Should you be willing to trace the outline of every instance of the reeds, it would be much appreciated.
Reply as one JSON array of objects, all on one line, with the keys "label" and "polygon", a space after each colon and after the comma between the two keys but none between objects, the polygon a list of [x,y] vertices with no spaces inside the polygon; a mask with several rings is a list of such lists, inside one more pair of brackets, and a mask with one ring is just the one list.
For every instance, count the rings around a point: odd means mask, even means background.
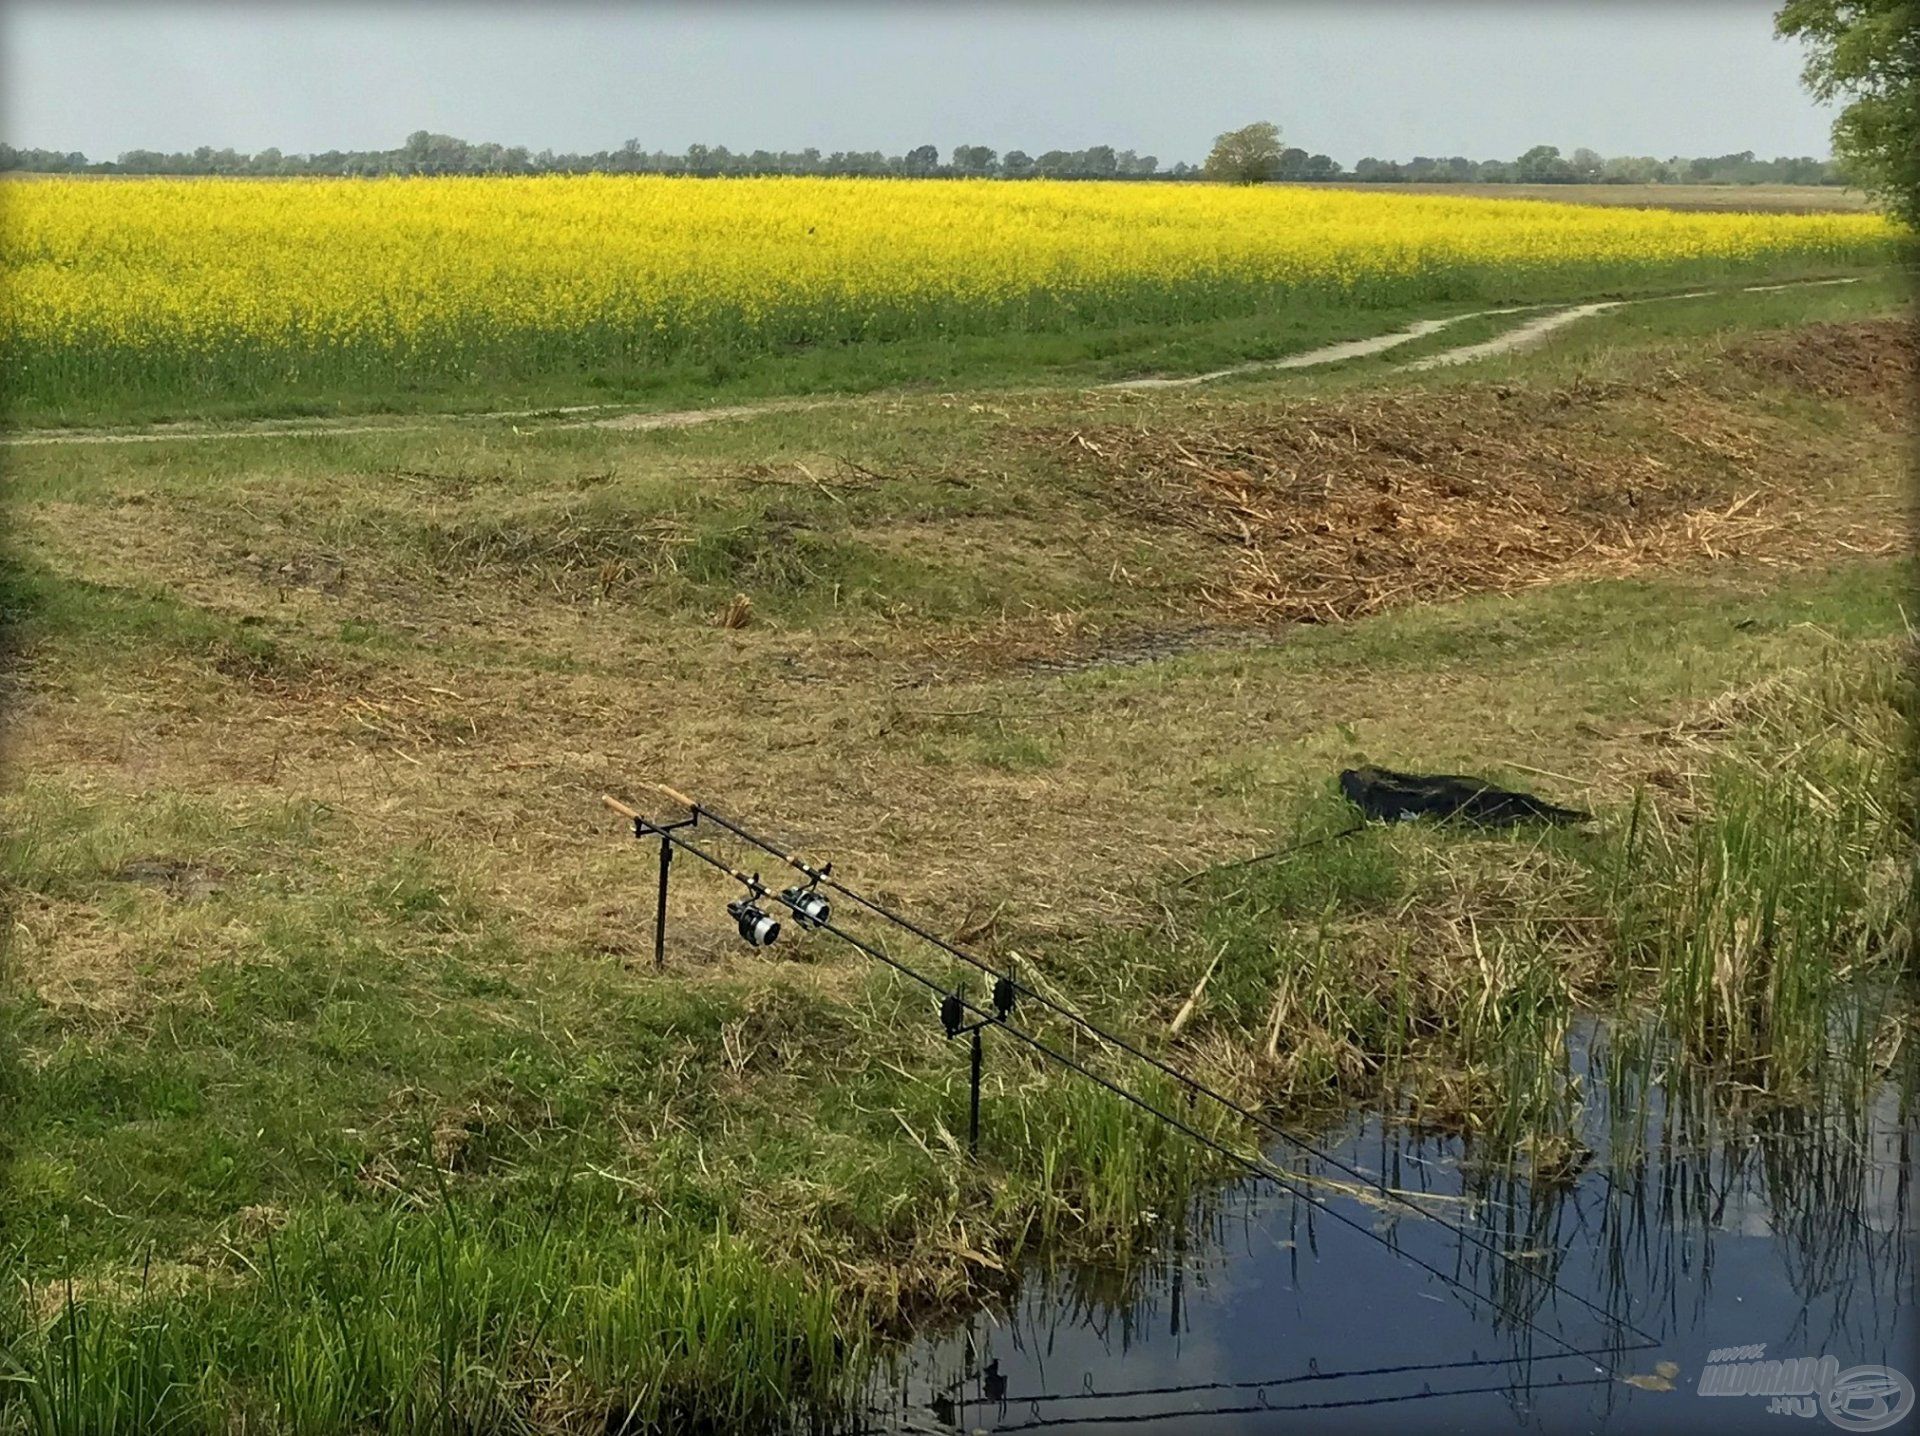
[{"label": "reeds", "polygon": [[1602,867],[1618,986],[1653,1001],[1669,1034],[1695,1059],[1737,1070],[1745,1082],[1786,1089],[1819,1078],[1838,1060],[1841,1071],[1873,1067],[1894,999],[1911,979],[1915,857],[1910,783],[1900,737],[1914,710],[1910,677],[1892,660],[1825,671],[1809,683],[1765,694],[1746,714],[1738,737],[1713,755],[1697,815],[1685,820],[1640,803]]}]

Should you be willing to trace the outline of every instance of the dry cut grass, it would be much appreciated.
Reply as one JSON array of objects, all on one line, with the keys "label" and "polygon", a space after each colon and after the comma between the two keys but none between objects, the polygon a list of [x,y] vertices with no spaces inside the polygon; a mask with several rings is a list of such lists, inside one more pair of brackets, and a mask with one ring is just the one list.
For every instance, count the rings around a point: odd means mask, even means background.
[{"label": "dry cut grass", "polygon": [[[1200,531],[1235,551],[1226,577],[1210,591],[1215,606],[1239,616],[1308,623],[1347,620],[1395,606],[1728,559],[1772,566],[1835,552],[1889,553],[1901,542],[1885,506],[1861,514],[1834,500],[1829,459],[1760,407],[1736,402],[1709,376],[1671,374],[1655,379],[1532,390],[1487,386],[1434,392],[1365,394],[1329,404],[1283,406],[1268,416],[1193,427],[1151,424],[1074,431],[1068,451],[1115,480],[1117,493],[1159,521]],[[1892,405],[1909,393],[1914,373],[1914,337],[1902,321],[1817,326],[1815,330],[1735,346],[1727,360],[1764,380],[1811,393]]]}]

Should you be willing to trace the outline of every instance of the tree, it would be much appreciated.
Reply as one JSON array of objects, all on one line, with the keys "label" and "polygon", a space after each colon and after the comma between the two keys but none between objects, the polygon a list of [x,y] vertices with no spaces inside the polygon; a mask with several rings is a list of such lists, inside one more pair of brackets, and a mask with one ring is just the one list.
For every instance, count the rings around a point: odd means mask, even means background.
[{"label": "tree", "polygon": [[952,168],[957,173],[968,176],[981,176],[994,173],[998,154],[992,148],[981,145],[959,145],[952,152]]},{"label": "tree", "polygon": [[1218,136],[1205,164],[1205,174],[1211,179],[1240,184],[1259,184],[1274,178],[1278,171],[1283,152],[1278,127],[1270,122],[1258,122]]},{"label": "tree", "polygon": [[1602,156],[1589,147],[1576,147],[1569,159],[1569,164],[1576,180],[1583,183],[1594,183],[1601,180],[1604,162]]},{"label": "tree", "polygon": [[919,176],[933,175],[939,167],[939,153],[936,146],[928,144],[919,146],[909,151],[904,158],[905,171],[909,174]]},{"label": "tree", "polygon": [[1607,159],[1602,163],[1601,178],[1604,183],[1647,184],[1660,182],[1666,169],[1656,158],[1646,156],[1621,156]]},{"label": "tree", "polygon": [[1776,33],[1804,41],[1810,49],[1802,76],[1812,93],[1824,103],[1849,97],[1833,126],[1833,147],[1852,175],[1910,226],[1920,229],[1920,0],[1788,0],[1776,15]]},{"label": "tree", "polygon": [[1283,149],[1275,167],[1274,178],[1281,180],[1298,180],[1304,177],[1305,166],[1309,157],[1305,150],[1297,147],[1288,147]]},{"label": "tree", "polygon": [[1515,179],[1524,183],[1562,183],[1571,181],[1574,177],[1572,166],[1562,157],[1557,147],[1548,145],[1538,145],[1523,153],[1515,162]]},{"label": "tree", "polygon": [[1002,161],[1001,172],[1005,178],[1028,178],[1034,173],[1035,161],[1024,151],[1016,149],[1007,152]]}]

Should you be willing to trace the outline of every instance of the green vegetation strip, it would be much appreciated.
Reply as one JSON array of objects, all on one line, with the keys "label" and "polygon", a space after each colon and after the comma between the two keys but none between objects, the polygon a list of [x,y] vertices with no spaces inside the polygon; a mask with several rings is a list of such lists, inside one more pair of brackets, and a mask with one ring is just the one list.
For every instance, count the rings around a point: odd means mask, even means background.
[{"label": "green vegetation strip", "polygon": [[[11,1276],[0,1335],[0,1431],[408,1430],[795,1424],[851,1398],[868,1359],[921,1315],[976,1299],[1036,1256],[1150,1251],[1219,1172],[1189,1143],[1083,1083],[995,1051],[981,1165],[961,1159],[966,1070],[918,992],[797,942],[775,960],[735,950],[705,910],[677,917],[670,974],[646,971],[632,898],[651,876],[616,833],[583,827],[595,793],[642,761],[698,769],[713,792],[856,846],[833,776],[846,752],[892,811],[844,871],[875,890],[898,884],[1077,1008],[1292,1122],[1386,1093],[1521,1175],[1565,1170],[1576,1102],[1563,1038],[1581,1012],[1646,1019],[1731,1101],[1792,1104],[1833,1083],[1869,1084],[1913,1052],[1913,660],[1904,559],[1845,553],[1764,568],[1734,561],[1403,608],[1266,643],[1065,672],[1023,666],[1015,639],[1192,617],[1218,554],[1032,438],[1096,420],[1230,427],[1265,412],[1233,401],[1002,400],[854,416],[778,415],[728,433],[363,436],[318,445],[22,454],[4,609],[23,661],[0,865],[9,907],[4,1222]],[[1646,367],[1686,366],[1790,468],[1836,476],[1830,503],[1880,504],[1905,455],[1876,402],[1712,367],[1723,340],[1676,330],[1647,352],[1555,351],[1522,418],[1623,393]],[[1177,888],[1183,869],[1345,824],[1330,774],[1358,759],[1483,773],[1597,811],[1593,830],[1512,837],[1393,827]],[[1011,880],[986,820],[1003,811],[1044,832]],[[1860,306],[1862,299],[1756,297],[1759,325]],[[698,697],[662,752],[656,704]],[[739,587],[754,599],[747,627],[712,622]],[[1667,411],[1617,411],[1623,444]],[[1003,636],[962,669],[961,639]],[[1212,970],[1175,1043],[1167,1030]]]}]

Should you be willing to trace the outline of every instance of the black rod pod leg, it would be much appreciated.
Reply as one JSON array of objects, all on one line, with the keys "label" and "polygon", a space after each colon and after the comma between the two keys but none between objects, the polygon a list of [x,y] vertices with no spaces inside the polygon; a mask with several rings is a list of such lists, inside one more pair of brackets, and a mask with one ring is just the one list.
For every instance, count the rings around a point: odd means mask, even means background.
[{"label": "black rod pod leg", "polygon": [[[633,834],[636,840],[657,834],[660,839],[660,849],[654,942],[654,964],[656,971],[664,970],[664,953],[669,887],[669,877],[674,845],[672,830],[692,826],[699,820],[697,813],[687,818],[662,824],[656,824],[637,814],[632,815]],[[608,803],[623,812],[630,811],[608,799]]]},{"label": "black rod pod leg", "polygon": [[978,1157],[980,1119],[980,1102],[983,1054],[983,1038],[981,1025],[976,1024],[971,1031],[971,1076],[968,1148],[970,1157]]},{"label": "black rod pod leg", "polygon": [[960,992],[956,991],[942,998],[939,1010],[940,1020],[947,1039],[965,1034],[970,1037],[970,1081],[968,1139],[969,1156],[977,1156],[980,1124],[980,1098],[983,1062],[983,1030],[992,1018],[983,1018],[970,1024],[965,1021],[968,1009]]},{"label": "black rod pod leg", "polygon": [[669,887],[669,875],[672,858],[672,841],[664,831],[660,837],[660,849],[658,879],[658,891],[654,945],[654,964],[656,971],[664,970],[664,942],[667,918],[667,903]]}]

